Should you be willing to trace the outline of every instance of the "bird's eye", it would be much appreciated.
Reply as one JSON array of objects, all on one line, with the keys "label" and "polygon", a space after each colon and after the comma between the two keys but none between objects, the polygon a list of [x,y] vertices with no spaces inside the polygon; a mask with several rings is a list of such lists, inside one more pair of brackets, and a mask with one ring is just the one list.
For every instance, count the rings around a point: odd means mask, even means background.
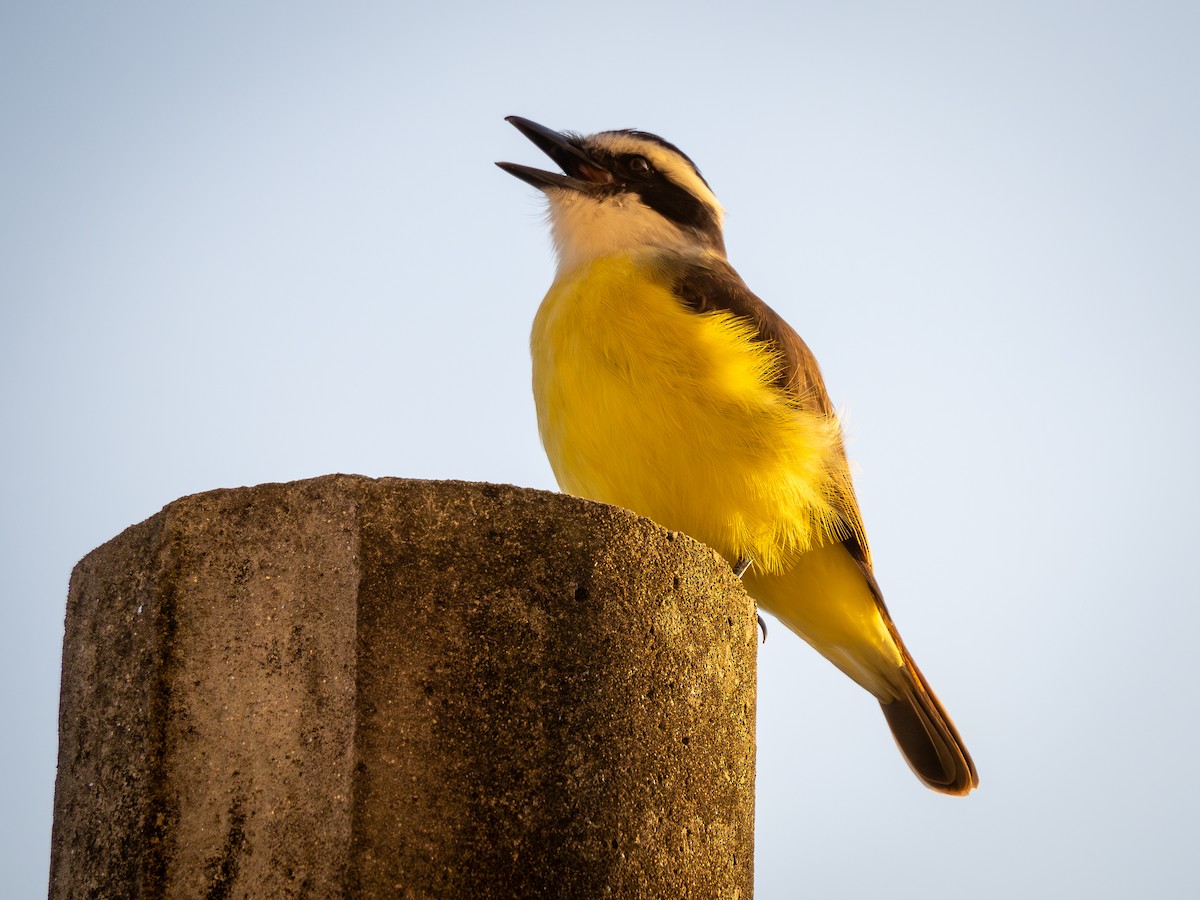
[{"label": "bird's eye", "polygon": [[647,159],[638,155],[633,155],[627,159],[627,166],[630,172],[637,175],[644,175],[649,174],[652,170],[651,165]]}]

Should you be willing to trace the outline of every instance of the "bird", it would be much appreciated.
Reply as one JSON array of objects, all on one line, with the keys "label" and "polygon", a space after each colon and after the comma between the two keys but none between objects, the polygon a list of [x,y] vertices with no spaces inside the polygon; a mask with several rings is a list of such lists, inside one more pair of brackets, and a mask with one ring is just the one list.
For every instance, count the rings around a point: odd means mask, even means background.
[{"label": "bird", "polygon": [[725,256],[722,207],[694,161],[676,146],[655,134],[630,128],[583,135],[556,131],[520,116],[508,116],[506,120],[550,158],[560,173],[504,161],[498,167],[544,193],[557,261],[556,275],[535,316],[531,339],[533,389],[540,437],[559,486],[567,494],[622,507],[709,545],[728,561],[760,608],[785,624],[877,700],[904,759],[923,784],[942,794],[963,796],[979,785],[976,767],[952,721],[900,637],[878,585],[848,465],[842,431],[815,356],[791,325],[749,289]]}]

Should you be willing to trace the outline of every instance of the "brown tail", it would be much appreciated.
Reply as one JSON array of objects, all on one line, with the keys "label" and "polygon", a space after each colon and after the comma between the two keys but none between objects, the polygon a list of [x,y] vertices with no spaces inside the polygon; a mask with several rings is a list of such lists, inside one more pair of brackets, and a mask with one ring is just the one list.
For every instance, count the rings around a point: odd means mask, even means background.
[{"label": "brown tail", "polygon": [[776,616],[878,700],[901,752],[917,776],[931,789],[951,795],[965,795],[978,785],[977,772],[959,734],[912,659],[890,617],[862,548],[832,543],[805,553],[789,570],[773,575],[750,568],[745,579],[748,589],[765,610]]},{"label": "brown tail", "polygon": [[903,682],[902,697],[880,705],[898,746],[913,772],[932,790],[961,797],[979,785],[975,766],[950,718],[908,653],[904,651],[905,666],[899,671]]}]

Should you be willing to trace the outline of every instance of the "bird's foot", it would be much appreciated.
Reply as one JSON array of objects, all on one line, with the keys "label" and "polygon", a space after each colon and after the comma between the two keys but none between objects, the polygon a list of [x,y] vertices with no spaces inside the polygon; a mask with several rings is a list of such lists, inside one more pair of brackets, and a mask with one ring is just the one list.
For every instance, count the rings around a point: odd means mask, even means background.
[{"label": "bird's foot", "polygon": [[[751,566],[753,561],[749,556],[741,556],[732,567],[733,574],[740,579]],[[762,632],[762,638],[764,645],[767,638],[767,625],[761,614],[756,612],[757,623]]]}]

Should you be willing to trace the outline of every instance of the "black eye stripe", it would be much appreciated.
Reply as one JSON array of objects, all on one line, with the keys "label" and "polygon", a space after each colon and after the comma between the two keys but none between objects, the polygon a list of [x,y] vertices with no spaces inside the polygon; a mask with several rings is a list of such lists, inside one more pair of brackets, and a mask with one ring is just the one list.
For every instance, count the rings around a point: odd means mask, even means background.
[{"label": "black eye stripe", "polygon": [[[649,157],[635,152],[614,152],[606,148],[590,147],[587,152],[616,175],[617,181],[611,188],[616,192],[628,192],[639,197],[642,203],[668,220],[701,236],[713,247],[723,250],[723,240],[717,211],[658,169]],[[641,138],[671,151],[689,166],[704,185],[709,187],[690,159],[677,148],[656,136],[640,132],[625,131],[616,133]],[[638,158],[646,160],[649,168],[643,172],[634,171],[631,164]]]},{"label": "black eye stripe", "polygon": [[660,176],[649,183],[638,185],[634,188],[645,204],[670,220],[683,226],[704,230],[717,224],[709,207],[689,192],[665,176]]}]

